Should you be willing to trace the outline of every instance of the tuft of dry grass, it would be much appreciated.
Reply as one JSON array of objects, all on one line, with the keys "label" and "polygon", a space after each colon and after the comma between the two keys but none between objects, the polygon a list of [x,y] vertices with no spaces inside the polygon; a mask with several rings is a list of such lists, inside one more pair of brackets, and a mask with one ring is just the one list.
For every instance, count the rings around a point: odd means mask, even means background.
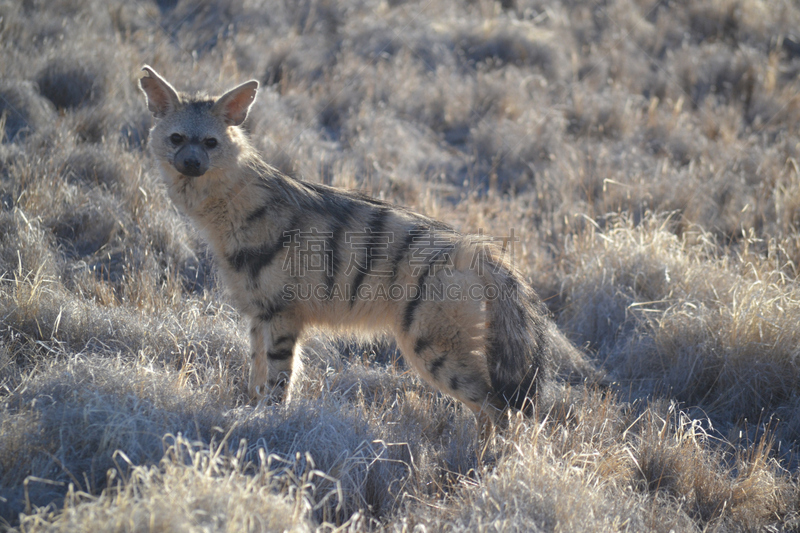
[{"label": "tuft of dry grass", "polygon": [[[684,233],[682,238],[669,231],[670,219],[665,217],[634,226],[627,219],[611,219],[605,232],[589,231],[572,249],[575,267],[564,286],[568,303],[565,313],[570,329],[596,343],[596,349],[621,386],[648,394],[658,390],[697,408],[724,427],[745,420],[755,421],[776,410],[789,410],[798,394],[797,329],[793,326],[800,317],[800,302],[794,280],[775,270],[771,261],[751,255],[746,245],[739,260],[721,255],[711,236],[701,231]],[[784,426],[782,437],[793,443],[797,439],[794,426]]]},{"label": "tuft of dry grass", "polygon": [[[312,531],[310,517],[314,504],[314,483],[325,475],[314,470],[297,477],[289,465],[274,470],[265,466],[255,469],[244,460],[245,447],[240,447],[234,456],[223,452],[224,442],[210,449],[181,436],[166,435],[164,457],[155,466],[134,466],[125,454],[119,453],[116,458],[127,471],[119,477],[113,476],[109,481],[116,484],[118,490],[95,497],[70,485],[64,500],[64,512],[56,513],[48,509],[41,509],[24,517],[20,524],[23,531],[73,531],[84,528],[90,523],[95,529],[112,532],[146,529],[153,531],[200,531],[209,530],[254,532],[267,531]],[[287,484],[291,487],[291,496],[280,494]]]}]

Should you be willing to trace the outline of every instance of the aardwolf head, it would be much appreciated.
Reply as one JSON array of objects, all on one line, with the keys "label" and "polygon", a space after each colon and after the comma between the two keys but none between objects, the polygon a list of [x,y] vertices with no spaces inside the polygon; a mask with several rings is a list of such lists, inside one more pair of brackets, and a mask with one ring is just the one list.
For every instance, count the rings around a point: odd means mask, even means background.
[{"label": "aardwolf head", "polygon": [[151,150],[164,169],[168,162],[181,176],[194,178],[204,175],[210,168],[225,169],[234,168],[241,145],[237,126],[244,121],[256,95],[259,82],[252,80],[233,88],[218,98],[202,96],[192,96],[178,92],[149,66],[144,66],[145,76],[140,79],[140,86],[146,96],[148,107],[156,119],[150,138]]}]

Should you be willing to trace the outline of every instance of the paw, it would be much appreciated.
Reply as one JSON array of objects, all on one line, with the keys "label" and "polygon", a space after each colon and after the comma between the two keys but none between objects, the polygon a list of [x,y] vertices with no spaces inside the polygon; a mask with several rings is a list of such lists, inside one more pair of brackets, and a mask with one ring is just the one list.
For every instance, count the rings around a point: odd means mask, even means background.
[{"label": "paw", "polygon": [[271,405],[283,402],[286,396],[287,382],[286,380],[281,380],[274,384],[264,383],[254,386],[249,386],[248,388],[251,399],[251,403],[256,404],[260,404]]}]

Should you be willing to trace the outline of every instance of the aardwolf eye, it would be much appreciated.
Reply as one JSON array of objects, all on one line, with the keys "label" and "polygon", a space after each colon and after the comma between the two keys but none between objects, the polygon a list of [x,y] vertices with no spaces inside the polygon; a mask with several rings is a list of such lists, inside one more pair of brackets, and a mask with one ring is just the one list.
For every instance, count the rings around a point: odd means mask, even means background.
[{"label": "aardwolf eye", "polygon": [[173,133],[170,137],[170,141],[175,145],[179,145],[183,141],[183,137],[182,135],[177,133]]},{"label": "aardwolf eye", "polygon": [[218,141],[214,138],[209,138],[204,141],[205,146],[210,149],[216,147],[218,143]]}]

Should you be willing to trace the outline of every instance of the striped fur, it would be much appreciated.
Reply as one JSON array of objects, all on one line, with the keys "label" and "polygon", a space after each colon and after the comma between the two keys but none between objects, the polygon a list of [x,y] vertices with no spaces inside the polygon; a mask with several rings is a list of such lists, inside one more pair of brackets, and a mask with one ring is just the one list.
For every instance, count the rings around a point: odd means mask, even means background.
[{"label": "striped fur", "polygon": [[456,233],[447,225],[364,195],[288,178],[263,162],[239,127],[255,96],[257,84],[249,81],[217,99],[179,94],[147,66],[141,84],[156,119],[149,144],[174,203],[190,218],[212,248],[225,284],[237,309],[250,319],[252,344],[248,388],[253,398],[281,397],[292,372],[293,356],[304,330],[311,325],[348,332],[393,334],[406,360],[428,382],[465,403],[483,420],[496,421],[507,407],[521,408],[535,394],[539,381],[551,374],[553,359],[564,355],[579,360],[579,354],[546,318],[541,303],[493,242]]}]

